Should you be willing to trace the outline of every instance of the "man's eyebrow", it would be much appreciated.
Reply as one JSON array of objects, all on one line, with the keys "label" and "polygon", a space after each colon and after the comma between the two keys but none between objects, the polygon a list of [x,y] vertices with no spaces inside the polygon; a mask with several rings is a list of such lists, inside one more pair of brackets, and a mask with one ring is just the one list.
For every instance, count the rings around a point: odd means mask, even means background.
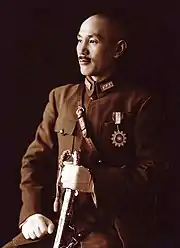
[{"label": "man's eyebrow", "polygon": [[[92,38],[95,37],[100,40],[104,39],[103,38],[102,36],[97,33],[93,33],[89,35],[87,35],[88,38]],[[77,38],[82,38],[82,36],[79,32],[77,35]]]}]

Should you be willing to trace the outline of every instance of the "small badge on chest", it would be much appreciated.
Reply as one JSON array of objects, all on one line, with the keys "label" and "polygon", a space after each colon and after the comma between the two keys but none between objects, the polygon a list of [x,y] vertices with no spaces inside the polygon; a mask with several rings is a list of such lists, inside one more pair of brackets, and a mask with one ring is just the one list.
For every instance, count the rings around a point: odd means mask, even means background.
[{"label": "small badge on chest", "polygon": [[111,138],[112,142],[112,144],[114,144],[116,146],[120,147],[125,145],[127,141],[127,137],[125,133],[124,132],[119,130],[119,126],[121,123],[123,118],[123,114],[120,112],[113,112],[112,117],[112,118],[116,125],[117,129],[117,130],[114,131]]}]

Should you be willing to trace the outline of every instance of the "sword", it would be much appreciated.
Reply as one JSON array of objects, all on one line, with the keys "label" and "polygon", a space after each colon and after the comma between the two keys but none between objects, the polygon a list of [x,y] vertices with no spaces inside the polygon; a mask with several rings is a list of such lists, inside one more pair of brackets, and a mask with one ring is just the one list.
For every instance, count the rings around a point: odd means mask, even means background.
[{"label": "sword", "polygon": [[[67,219],[68,218],[71,216],[72,210],[72,206],[74,201],[74,197],[79,193],[75,190],[72,190],[68,188],[64,190],[66,191],[65,192],[63,200],[62,206],[58,223],[58,226],[54,243],[53,248],[60,248],[61,246],[62,237],[64,229]],[[71,155],[73,159],[73,164],[75,165],[79,165],[79,152],[75,151],[73,152],[75,153],[71,154]],[[57,189],[57,193],[56,198],[54,204],[54,211],[57,212],[58,208],[59,195],[59,191]],[[63,161],[65,161],[65,158],[70,155],[70,151],[68,150],[62,154],[62,156],[60,161],[63,165]],[[61,166],[60,169],[57,181],[56,188],[56,190],[59,186],[59,183],[61,171]]]}]

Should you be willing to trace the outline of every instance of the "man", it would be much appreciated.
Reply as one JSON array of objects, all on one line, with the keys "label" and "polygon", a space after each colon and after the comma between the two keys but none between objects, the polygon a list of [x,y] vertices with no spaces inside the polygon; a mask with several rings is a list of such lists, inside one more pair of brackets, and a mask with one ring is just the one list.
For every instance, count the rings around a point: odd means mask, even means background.
[{"label": "man", "polygon": [[[21,172],[22,177],[21,181],[22,199],[23,203],[20,218],[20,227],[23,232],[4,247],[52,247],[56,231],[56,221],[49,215],[44,210],[51,202],[46,199],[46,204],[43,200],[44,191],[52,182],[55,188],[55,182],[51,176],[57,169],[50,162],[56,152],[61,160],[64,152],[69,151],[77,151],[80,156],[80,166],[64,159],[62,163],[62,170],[60,174],[61,190],[68,188],[79,191],[73,204],[73,212],[70,223],[75,227],[77,233],[81,233],[81,239],[76,247],[89,248],[119,248],[156,247],[159,241],[156,226],[156,208],[159,185],[164,176],[167,166],[163,158],[163,133],[164,117],[157,100],[144,91],[136,89],[124,81],[121,70],[117,65],[117,61],[123,59],[123,55],[128,48],[124,30],[116,18],[105,14],[97,14],[90,17],[83,22],[78,33],[77,54],[81,73],[85,76],[84,84],[61,86],[51,91],[48,102],[43,115],[43,119],[37,130],[35,138],[23,158]],[[64,233],[65,247],[69,247],[69,230],[65,228]],[[53,173],[49,174],[52,168]]]}]

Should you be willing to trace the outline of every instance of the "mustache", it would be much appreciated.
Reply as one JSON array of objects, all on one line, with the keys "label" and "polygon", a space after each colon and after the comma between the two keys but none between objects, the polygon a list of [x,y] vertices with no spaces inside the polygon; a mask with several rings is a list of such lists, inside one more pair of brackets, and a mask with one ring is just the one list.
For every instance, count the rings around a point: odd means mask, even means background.
[{"label": "mustache", "polygon": [[83,59],[87,60],[91,60],[91,58],[87,56],[81,55],[77,57],[79,58],[77,59],[81,60]]}]

